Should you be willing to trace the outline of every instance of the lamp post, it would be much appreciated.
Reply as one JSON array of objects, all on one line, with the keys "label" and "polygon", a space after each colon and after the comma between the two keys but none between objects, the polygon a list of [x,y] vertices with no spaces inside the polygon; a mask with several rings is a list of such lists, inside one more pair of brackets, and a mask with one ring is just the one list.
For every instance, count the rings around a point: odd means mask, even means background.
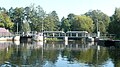
[{"label": "lamp post", "polygon": [[97,31],[97,37],[99,38],[100,37],[100,33],[98,25],[98,19],[96,23]]},{"label": "lamp post", "polygon": [[44,15],[42,18],[42,34],[44,30],[44,24],[43,26],[45,17]]},{"label": "lamp post", "polygon": [[42,26],[42,34],[43,32],[43,23],[44,19],[43,17]]},{"label": "lamp post", "polygon": [[97,28],[97,35],[98,33],[98,19],[96,24]]}]

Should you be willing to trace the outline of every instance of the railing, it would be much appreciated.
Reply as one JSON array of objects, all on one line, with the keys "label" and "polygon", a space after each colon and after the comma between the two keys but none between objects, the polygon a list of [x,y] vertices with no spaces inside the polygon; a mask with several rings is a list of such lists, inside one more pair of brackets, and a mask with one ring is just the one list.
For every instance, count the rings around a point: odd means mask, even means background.
[{"label": "railing", "polygon": [[96,37],[98,35],[94,33],[89,34],[81,33],[44,33],[44,37],[65,37],[65,36],[69,37],[73,37],[74,39],[74,37],[78,38],[87,37]]},{"label": "railing", "polygon": [[[60,32],[58,31],[51,31],[53,32],[49,31],[51,32],[48,31],[46,32],[42,32],[44,33],[44,37],[66,37],[64,36],[76,38],[89,37],[97,37],[97,34],[95,33],[87,33],[80,31],[82,32],[77,31],[79,32],[71,32],[73,31],[65,33],[61,31]],[[6,32],[8,33],[0,33],[0,37],[3,36],[18,36],[16,35],[23,36],[32,36],[36,34],[33,32],[28,32],[27,34],[23,33],[10,33]],[[101,33],[100,38],[104,39],[105,38],[112,38],[116,35],[112,34],[102,34]]]},{"label": "railing", "polygon": [[116,37],[115,36],[114,34],[101,34],[100,37],[101,38],[103,39],[110,38],[112,39]]}]

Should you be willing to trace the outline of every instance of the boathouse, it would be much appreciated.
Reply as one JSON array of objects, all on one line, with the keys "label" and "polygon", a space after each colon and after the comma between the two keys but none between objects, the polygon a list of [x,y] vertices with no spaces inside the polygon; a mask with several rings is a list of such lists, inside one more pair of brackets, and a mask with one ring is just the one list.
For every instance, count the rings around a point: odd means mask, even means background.
[{"label": "boathouse", "polygon": [[0,41],[10,41],[15,40],[15,41],[20,39],[20,36],[16,36],[10,33],[9,30],[8,30],[4,28],[0,28]]},{"label": "boathouse", "polygon": [[10,35],[10,34],[9,30],[8,30],[4,28],[0,28],[0,36],[6,36]]}]

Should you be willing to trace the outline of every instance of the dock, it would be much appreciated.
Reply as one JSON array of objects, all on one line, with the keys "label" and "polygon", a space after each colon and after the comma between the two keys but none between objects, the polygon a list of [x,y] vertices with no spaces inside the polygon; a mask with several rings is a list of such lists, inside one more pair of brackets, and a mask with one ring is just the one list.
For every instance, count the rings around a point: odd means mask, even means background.
[{"label": "dock", "polygon": [[120,45],[120,40],[107,39],[99,39],[98,43],[100,44],[98,45],[110,46],[116,46],[117,44],[117,47],[119,43]]}]

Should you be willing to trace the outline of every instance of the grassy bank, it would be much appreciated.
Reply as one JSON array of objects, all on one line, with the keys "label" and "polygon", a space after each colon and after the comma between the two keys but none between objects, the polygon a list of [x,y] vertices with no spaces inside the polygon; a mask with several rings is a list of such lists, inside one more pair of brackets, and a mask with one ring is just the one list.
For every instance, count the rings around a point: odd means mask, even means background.
[{"label": "grassy bank", "polygon": [[51,41],[63,41],[63,39],[53,38],[47,38],[44,40]]}]

